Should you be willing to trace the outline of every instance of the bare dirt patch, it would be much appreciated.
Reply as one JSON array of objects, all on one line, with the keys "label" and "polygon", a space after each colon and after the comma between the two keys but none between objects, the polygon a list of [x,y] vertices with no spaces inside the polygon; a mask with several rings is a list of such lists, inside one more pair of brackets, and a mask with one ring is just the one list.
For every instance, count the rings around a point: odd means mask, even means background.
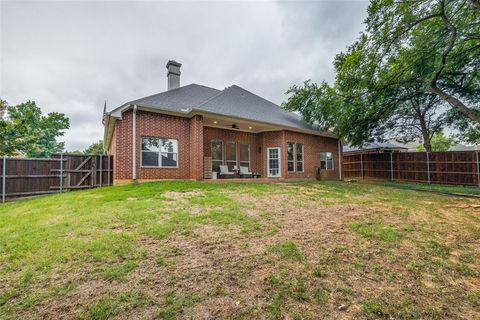
[{"label": "bare dirt patch", "polygon": [[178,200],[180,199],[196,197],[205,195],[204,194],[204,192],[200,190],[194,190],[196,191],[177,192],[170,191],[162,193],[162,196],[166,197],[166,198]]}]

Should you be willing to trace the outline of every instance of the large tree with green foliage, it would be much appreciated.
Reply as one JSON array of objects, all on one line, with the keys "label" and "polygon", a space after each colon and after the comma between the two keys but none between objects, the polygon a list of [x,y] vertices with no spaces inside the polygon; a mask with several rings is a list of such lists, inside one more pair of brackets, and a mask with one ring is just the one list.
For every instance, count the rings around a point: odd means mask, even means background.
[{"label": "large tree with green foliage", "polygon": [[334,62],[336,74],[334,86],[324,83],[318,86],[308,83],[302,87],[292,87],[289,91],[292,95],[286,105],[287,109],[300,111],[305,119],[331,129],[354,145],[359,145],[380,135],[391,118],[398,115],[406,103],[434,95],[443,101],[459,117],[475,123],[480,123],[480,35],[480,9],[477,0],[423,0],[411,1],[371,0],[366,21],[366,30],[354,44],[345,52],[337,55]]},{"label": "large tree with green foliage", "polygon": [[102,155],[105,154],[104,148],[103,145],[103,140],[99,140],[98,142],[92,143],[86,150],[85,148],[84,154]]},{"label": "large tree with green foliage", "polygon": [[426,151],[432,152],[433,151],[448,151],[449,148],[455,143],[455,139],[453,137],[449,137],[445,136],[443,132],[438,132],[432,137],[431,142],[431,148],[430,150],[426,150],[426,148],[422,145],[417,146],[417,151],[425,152]]},{"label": "large tree with green foliage", "polygon": [[0,137],[0,155],[4,155],[8,156],[20,154],[29,157],[47,157],[54,153],[63,151],[64,147],[64,142],[57,142],[57,138],[64,135],[64,130],[69,129],[69,119],[62,113],[53,112],[43,116],[40,108],[32,100],[15,106],[6,106],[6,114],[0,120]]}]

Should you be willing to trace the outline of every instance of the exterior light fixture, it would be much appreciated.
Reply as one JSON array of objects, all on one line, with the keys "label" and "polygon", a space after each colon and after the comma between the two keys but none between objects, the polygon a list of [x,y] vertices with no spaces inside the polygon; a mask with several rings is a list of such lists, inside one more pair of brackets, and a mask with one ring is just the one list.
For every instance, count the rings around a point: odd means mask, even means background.
[{"label": "exterior light fixture", "polygon": [[252,129],[252,127],[250,126],[247,128]]},{"label": "exterior light fixture", "polygon": [[217,124],[219,122],[215,120],[215,121],[212,122],[215,124]]}]

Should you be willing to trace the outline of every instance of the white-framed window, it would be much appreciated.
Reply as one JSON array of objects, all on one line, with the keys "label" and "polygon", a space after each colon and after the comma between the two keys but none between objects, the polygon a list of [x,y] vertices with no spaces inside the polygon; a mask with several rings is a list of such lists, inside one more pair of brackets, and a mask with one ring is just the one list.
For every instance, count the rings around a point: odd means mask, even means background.
[{"label": "white-framed window", "polygon": [[211,142],[211,146],[212,166],[212,170],[215,172],[219,172],[219,166],[224,164],[223,163],[223,155],[224,157],[223,150],[223,141],[219,140],[212,140]]},{"label": "white-framed window", "polygon": [[320,169],[323,170],[333,170],[333,153],[329,152],[321,152],[320,155]]},{"label": "white-framed window", "polygon": [[233,167],[236,166],[237,166],[237,143],[232,141],[228,141],[226,144],[226,164],[228,167],[229,171],[232,171]]},{"label": "white-framed window", "polygon": [[247,167],[250,169],[250,144],[243,143],[239,143],[239,154],[240,166]]},{"label": "white-framed window", "polygon": [[295,172],[295,155],[294,157],[295,144],[290,142],[288,143],[287,144],[287,171],[290,172]]},{"label": "white-framed window", "polygon": [[297,172],[303,172],[304,170],[304,157],[303,152],[304,154],[304,149],[303,144],[299,143],[297,143],[296,146],[296,150]]},{"label": "white-framed window", "polygon": [[178,140],[172,139],[161,138],[147,137],[141,137],[141,167],[157,167],[174,168],[178,168]]}]

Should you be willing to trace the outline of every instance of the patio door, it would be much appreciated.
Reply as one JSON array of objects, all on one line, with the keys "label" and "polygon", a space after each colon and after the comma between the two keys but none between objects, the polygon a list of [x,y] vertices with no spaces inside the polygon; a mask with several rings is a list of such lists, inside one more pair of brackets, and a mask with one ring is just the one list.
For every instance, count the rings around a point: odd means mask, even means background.
[{"label": "patio door", "polygon": [[281,175],[281,164],[280,153],[280,149],[279,147],[276,147],[272,148],[267,148],[267,169],[268,177],[280,177]]}]

